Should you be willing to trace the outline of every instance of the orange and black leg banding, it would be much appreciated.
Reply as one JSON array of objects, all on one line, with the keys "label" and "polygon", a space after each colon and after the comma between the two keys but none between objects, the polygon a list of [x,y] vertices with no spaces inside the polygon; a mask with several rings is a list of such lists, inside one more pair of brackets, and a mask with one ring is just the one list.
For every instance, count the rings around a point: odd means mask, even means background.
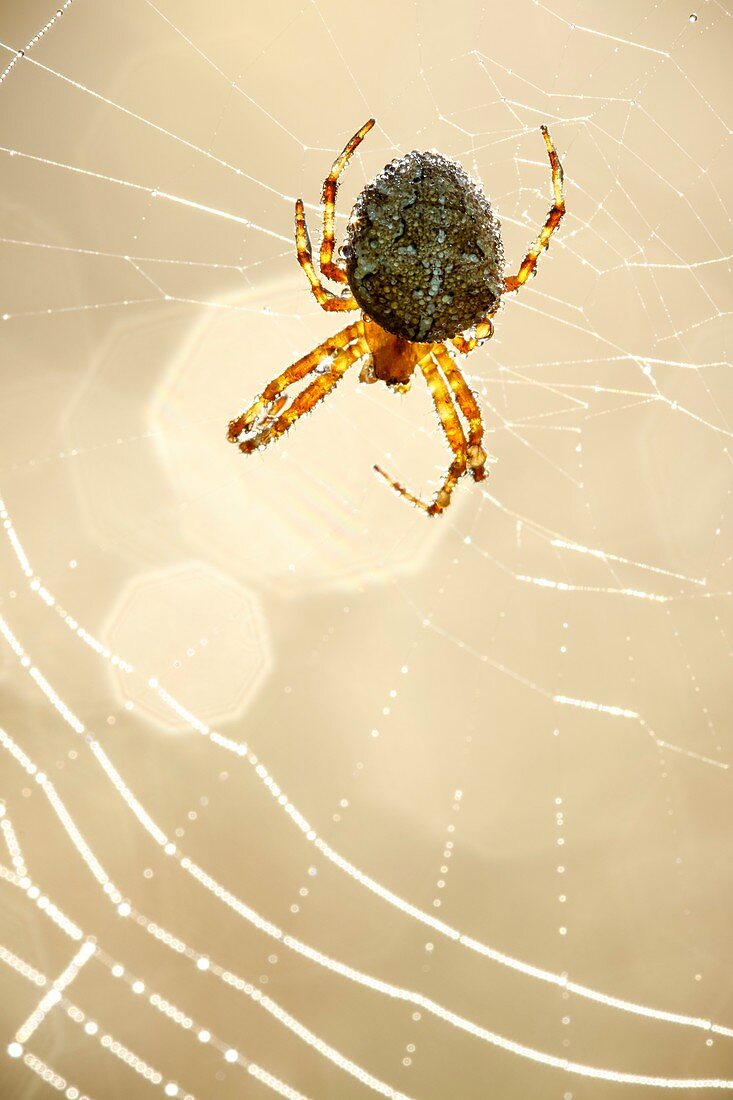
[{"label": "orange and black leg banding", "polygon": [[443,346],[439,345],[433,349],[433,353],[450,387],[459,408],[469,426],[466,454],[467,463],[474,481],[483,480],[486,476],[485,465],[487,458],[483,445],[484,427],[479,407],[475,396],[457,365]]},{"label": "orange and black leg banding", "polygon": [[454,458],[433,501],[429,504],[412,494],[402,485],[390,476],[380,466],[375,466],[375,470],[383,477],[394,490],[431,516],[441,513],[450,503],[452,491],[460,478],[465,474],[467,465],[467,441],[449,391],[434,362],[430,353],[418,363],[428,385],[444,432],[449,445],[454,454]]},{"label": "orange and black leg banding", "polygon": [[354,151],[374,125],[375,119],[369,119],[352,137],[334,162],[331,171],[324,181],[322,193],[323,211],[323,235],[320,253],[320,269],[323,276],[341,284],[347,284],[348,280],[346,273],[340,265],[333,260],[335,241],[335,206],[339,177]]},{"label": "orange and black leg banding", "polygon": [[300,417],[309,412],[332,391],[352,364],[369,352],[364,340],[359,339],[339,352],[324,373],[320,374],[301,391],[282,412],[274,418],[268,417],[265,423],[255,435],[239,443],[239,450],[246,454],[263,447],[276,440],[286,433]]},{"label": "orange and black leg banding", "polygon": [[295,236],[298,261],[305,272],[311,286],[312,291],[322,309],[329,311],[342,311],[355,310],[359,308],[358,304],[351,294],[341,297],[323,286],[315,270],[312,259],[312,248],[305,218],[303,201],[299,198],[296,202],[295,229]]},{"label": "orange and black leg banding", "polygon": [[554,202],[546,221],[534,244],[525,257],[516,275],[505,278],[505,292],[511,292],[519,289],[535,271],[538,258],[542,251],[548,247],[552,235],[559,225],[565,213],[565,205],[563,187],[563,169],[547,129],[542,125],[541,130],[547,148],[552,174]]},{"label": "orange and black leg banding", "polygon": [[358,321],[334,335],[293,364],[268,384],[263,392],[248,409],[230,422],[227,435],[230,442],[238,442],[240,435],[244,432],[250,432],[262,424],[265,419],[270,419],[280,412],[287,399],[281,393],[291,385],[301,380],[318,367],[325,358],[341,351],[349,344],[363,337],[363,323]]}]

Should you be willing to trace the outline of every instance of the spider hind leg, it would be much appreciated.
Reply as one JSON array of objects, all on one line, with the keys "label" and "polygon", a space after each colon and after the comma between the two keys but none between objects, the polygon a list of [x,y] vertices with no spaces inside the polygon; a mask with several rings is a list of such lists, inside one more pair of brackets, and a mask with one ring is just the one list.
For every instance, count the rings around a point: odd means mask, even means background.
[{"label": "spider hind leg", "polygon": [[308,232],[303,203],[299,197],[296,202],[295,222],[296,230],[295,234],[297,257],[299,263],[305,272],[311,286],[311,290],[320,306],[326,311],[345,311],[359,309],[358,304],[351,294],[347,294],[343,297],[335,294],[324,286],[313,265],[311,240]]},{"label": "spider hind leg", "polygon": [[505,278],[505,292],[511,292],[519,289],[536,270],[538,258],[542,251],[548,248],[552,235],[559,225],[565,213],[565,206],[563,186],[563,169],[547,128],[543,124],[541,131],[546,146],[551,167],[554,203],[536,240],[521,263],[517,274]]},{"label": "spider hind leg", "polygon": [[347,274],[340,265],[333,260],[335,241],[335,205],[340,175],[353,153],[366,135],[376,123],[372,117],[351,138],[334,162],[330,172],[324,181],[322,193],[323,211],[323,235],[320,252],[320,271],[325,277],[342,284],[348,284]]},{"label": "spider hind leg", "polygon": [[306,221],[303,203],[300,198],[296,201],[295,224],[297,258],[309,281],[312,292],[321,307],[327,311],[355,310],[359,308],[355,298],[345,289],[342,295],[335,294],[322,284],[321,277],[329,278],[348,289],[348,279],[346,273],[340,265],[333,260],[335,241],[335,203],[339,178],[350,157],[374,124],[374,119],[369,119],[354,135],[334,162],[330,172],[323,184],[322,198],[323,204],[323,235],[319,257],[320,277],[313,263],[312,247]]}]

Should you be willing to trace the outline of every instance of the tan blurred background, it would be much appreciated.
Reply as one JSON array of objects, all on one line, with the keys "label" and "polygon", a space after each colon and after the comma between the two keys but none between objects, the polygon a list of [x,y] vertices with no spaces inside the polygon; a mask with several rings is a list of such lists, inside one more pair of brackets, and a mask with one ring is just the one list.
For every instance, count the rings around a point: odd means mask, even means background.
[{"label": "tan blurred background", "polygon": [[[75,0],[0,83],[0,316],[0,493],[6,512],[0,546],[0,775],[5,824],[0,839],[0,1040],[3,1052],[78,949],[71,927],[99,947],[23,1047],[0,1059],[1,1100],[84,1095],[97,1100],[170,1095],[208,1100],[279,1095],[356,1100],[371,1094],[434,1100],[588,1100],[655,1095],[655,1086],[586,1077],[499,1047],[426,1009],[419,997],[544,1056],[629,1075],[733,1082],[733,1029],[730,493],[731,19],[724,3],[633,2],[389,3]],[[494,339],[465,362],[484,409],[494,466],[485,486],[461,484],[449,512],[432,523],[389,492],[371,472],[378,461],[413,488],[429,494],[448,459],[426,394],[359,386],[356,372],[281,444],[246,460],[225,442],[225,423],[277,373],[339,326],[310,297],[291,244],[294,197],[304,195],[315,240],[321,180],[344,142],[370,114],[379,122],[348,169],[339,198],[339,232],[360,187],[390,159],[414,148],[439,148],[479,177],[500,214],[509,265],[516,265],[547,212],[551,185],[538,125],[548,122],[566,169],[568,215],[535,280],[501,311]],[[336,853],[419,910],[493,949],[612,997],[717,1024],[718,1030],[625,1012],[491,960],[404,912],[328,859],[291,818],[293,805]],[[48,2],[0,3],[1,70],[54,14]],[[233,897],[319,955],[311,957],[252,923]],[[249,750],[245,758],[200,733],[201,724]],[[39,782],[11,755],[9,739],[47,779]],[[117,788],[93,751],[97,741],[121,776]],[[361,984],[324,957],[388,986]],[[269,774],[291,801],[271,796]]]}]

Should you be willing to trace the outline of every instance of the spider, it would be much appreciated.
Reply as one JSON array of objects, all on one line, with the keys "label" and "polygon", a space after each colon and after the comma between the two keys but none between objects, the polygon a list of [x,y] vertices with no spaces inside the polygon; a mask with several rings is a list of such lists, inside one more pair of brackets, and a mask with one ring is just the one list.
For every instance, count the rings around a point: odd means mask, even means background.
[{"label": "spider", "polygon": [[[340,262],[334,260],[335,203],[340,173],[376,120],[370,119],[355,133],[336,160],[323,184],[323,236],[320,251],[320,275],[344,287],[339,295],[324,286],[314,266],[302,199],[295,203],[295,237],[298,258],[320,307],[327,311],[362,311],[361,318],[309,352],[269,383],[249,408],[229,423],[228,437],[245,455],[276,440],[333,390],[351,365],[364,359],[360,382],[382,381],[398,393],[407,391],[416,367],[425,378],[453,458],[433,501],[426,503],[376,465],[375,469],[397,493],[431,516],[445,511],[458,480],[469,472],[476,482],[485,478],[484,428],[477,400],[445,344],[466,355],[494,333],[492,320],[505,293],[518,290],[536,270],[537,261],[565,213],[562,167],[546,127],[541,127],[551,167],[554,202],[545,223],[514,276],[503,277],[504,257],[499,222],[483,192],[458,164],[435,152],[412,152],[388,164],[357,198],[348,225]],[[285,396],[289,386],[315,375],[296,396]]]}]

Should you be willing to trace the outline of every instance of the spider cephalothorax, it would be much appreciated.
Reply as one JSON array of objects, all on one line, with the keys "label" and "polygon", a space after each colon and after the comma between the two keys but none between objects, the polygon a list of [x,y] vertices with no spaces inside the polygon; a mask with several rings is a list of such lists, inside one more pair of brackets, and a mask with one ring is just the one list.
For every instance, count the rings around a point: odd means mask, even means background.
[{"label": "spider cephalothorax", "polygon": [[[361,382],[382,381],[394,389],[406,390],[417,367],[428,385],[454,459],[432,503],[426,504],[376,466],[376,470],[396,491],[432,516],[446,509],[456,482],[469,470],[476,481],[485,477],[484,428],[476,399],[443,340],[465,355],[493,334],[492,319],[505,292],[518,290],[535,270],[538,257],[565,213],[562,168],[545,126],[541,127],[551,164],[554,202],[542,230],[514,276],[503,276],[504,258],[499,223],[481,189],[458,164],[434,152],[413,152],[391,163],[360,193],[349,221],[342,264],[334,261],[334,215],[338,178],[352,153],[375,123],[371,119],[352,137],[334,164],[323,185],[324,229],[320,252],[320,274],[347,288],[340,296],[324,287],[314,267],[302,200],[296,202],[296,245],[298,258],[319,304],[327,311],[363,310],[362,319],[342,330],[272,380],[251,407],[229,424],[228,438],[247,454],[279,437],[333,389],[351,364],[363,359]],[[315,377],[289,403],[284,390],[319,370]]]}]

